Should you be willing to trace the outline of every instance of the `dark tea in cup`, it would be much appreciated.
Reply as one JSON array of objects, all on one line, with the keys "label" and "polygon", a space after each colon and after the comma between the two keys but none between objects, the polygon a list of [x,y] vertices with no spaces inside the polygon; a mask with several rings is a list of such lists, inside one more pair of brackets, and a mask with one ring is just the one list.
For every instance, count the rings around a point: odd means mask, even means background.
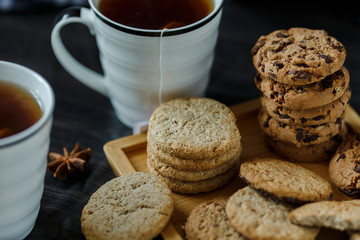
[{"label": "dark tea in cup", "polygon": [[0,138],[2,138],[10,136],[20,132],[28,128],[38,121],[41,118],[42,114],[41,108],[35,98],[26,90],[14,84],[8,83],[4,81],[0,81]]},{"label": "dark tea in cup", "polygon": [[98,8],[101,13],[110,19],[124,25],[136,28],[157,30],[166,28],[168,29],[182,27],[197,22],[210,14],[213,9],[213,4],[211,0],[100,0]]}]

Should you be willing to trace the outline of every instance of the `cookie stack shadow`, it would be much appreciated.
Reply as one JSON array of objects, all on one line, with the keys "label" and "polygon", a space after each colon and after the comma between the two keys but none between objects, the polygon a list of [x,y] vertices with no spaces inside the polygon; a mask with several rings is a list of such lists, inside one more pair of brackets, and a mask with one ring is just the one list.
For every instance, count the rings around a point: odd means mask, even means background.
[{"label": "cookie stack shadow", "polygon": [[267,142],[276,153],[292,161],[311,162],[328,161],[341,142],[347,130],[344,118],[345,110],[351,96],[351,91],[349,86],[350,76],[344,65],[346,54],[344,46],[337,40],[329,35],[323,30],[315,30],[303,28],[290,28],[292,29],[274,31],[268,35],[260,37],[252,50],[253,62],[257,72],[255,79],[256,86],[261,92],[261,107],[258,119],[262,130],[265,134]]},{"label": "cookie stack shadow", "polygon": [[150,118],[149,123],[149,128],[147,136],[147,162],[149,170],[156,175],[161,176],[169,186],[173,192],[184,194],[193,194],[215,190],[227,184],[238,171],[240,163],[240,156],[242,149],[240,141],[240,133],[236,124],[236,118],[228,107],[214,100],[206,98],[178,98],[162,104],[156,109]]}]

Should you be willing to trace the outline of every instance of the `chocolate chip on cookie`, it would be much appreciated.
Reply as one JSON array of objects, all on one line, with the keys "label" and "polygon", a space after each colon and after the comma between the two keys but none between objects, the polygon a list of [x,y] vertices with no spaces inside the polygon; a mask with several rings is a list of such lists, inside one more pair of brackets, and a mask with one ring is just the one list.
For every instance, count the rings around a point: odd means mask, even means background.
[{"label": "chocolate chip on cookie", "polygon": [[270,116],[266,110],[262,108],[260,111],[258,120],[261,127],[264,133],[270,137],[277,141],[288,142],[292,143],[299,147],[306,145],[311,145],[321,143],[329,140],[340,132],[344,126],[346,122],[342,120],[342,117],[336,119],[335,122],[330,122],[317,125],[289,125],[279,121],[274,118]]},{"label": "chocolate chip on cookie", "polygon": [[266,137],[266,141],[274,152],[287,160],[295,162],[320,162],[329,161],[341,143],[347,132],[347,128],[345,124],[340,133],[336,135],[329,140],[322,143],[315,144],[311,145],[297,146],[292,143],[280,141],[277,141],[269,137]]},{"label": "chocolate chip on cookie", "polygon": [[343,115],[351,96],[351,90],[348,88],[344,94],[338,99],[328,104],[314,108],[304,109],[291,109],[279,106],[268,98],[269,97],[263,96],[261,98],[261,104],[263,108],[267,111],[270,116],[283,123],[291,125],[317,125],[329,122],[335,122],[337,118],[341,117]]},{"label": "chocolate chip on cookie", "polygon": [[277,82],[269,78],[264,77],[259,74],[255,77],[255,82],[257,87],[262,93],[266,97],[275,104],[281,107],[298,110],[309,109],[318,107],[329,104],[342,97],[348,89],[350,79],[349,74],[346,68],[344,67],[333,74],[318,82],[301,86],[296,86]]}]

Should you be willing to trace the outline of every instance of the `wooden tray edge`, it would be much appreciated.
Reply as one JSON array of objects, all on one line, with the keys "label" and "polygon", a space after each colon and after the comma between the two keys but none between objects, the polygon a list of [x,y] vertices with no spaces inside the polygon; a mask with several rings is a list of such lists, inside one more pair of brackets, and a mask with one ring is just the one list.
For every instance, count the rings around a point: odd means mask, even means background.
[{"label": "wooden tray edge", "polygon": [[[122,138],[116,139],[108,142],[103,146],[103,150],[110,165],[115,175],[119,176],[128,173],[135,172],[135,170],[128,158],[126,154],[127,151],[132,150],[143,147],[146,143],[146,136],[145,132],[140,134],[127,136]],[[109,156],[116,156],[115,158]],[[115,144],[117,147],[113,147]]]}]

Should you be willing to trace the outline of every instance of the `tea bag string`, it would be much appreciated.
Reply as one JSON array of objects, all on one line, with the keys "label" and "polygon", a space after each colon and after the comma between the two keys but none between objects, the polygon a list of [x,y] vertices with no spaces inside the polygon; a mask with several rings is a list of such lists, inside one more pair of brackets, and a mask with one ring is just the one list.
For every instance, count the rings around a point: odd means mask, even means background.
[{"label": "tea bag string", "polygon": [[158,98],[159,100],[159,106],[162,102],[162,98],[163,84],[164,80],[163,73],[163,36],[164,32],[168,30],[167,28],[163,28],[160,34],[160,48],[159,61],[160,79]]}]

